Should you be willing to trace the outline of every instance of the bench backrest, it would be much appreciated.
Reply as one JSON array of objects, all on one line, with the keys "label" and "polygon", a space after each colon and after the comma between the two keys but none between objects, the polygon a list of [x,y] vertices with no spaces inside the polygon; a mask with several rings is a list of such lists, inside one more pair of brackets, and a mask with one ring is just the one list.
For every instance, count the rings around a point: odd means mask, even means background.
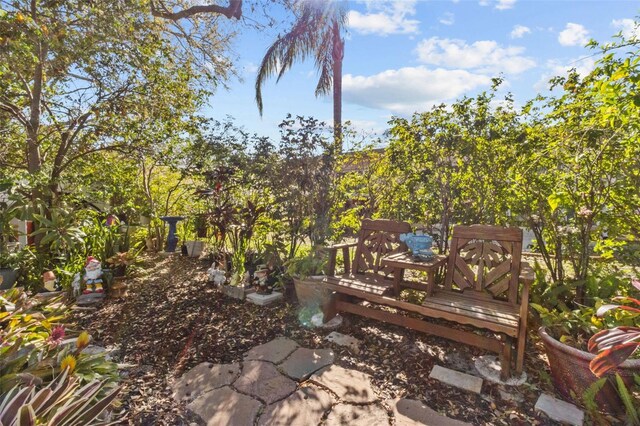
[{"label": "bench backrest", "polygon": [[514,305],[518,303],[518,292],[523,233],[521,229],[486,225],[473,225],[471,226],[455,226],[453,230],[446,276],[445,281],[445,289],[452,291],[461,291],[467,296],[480,298],[504,300]]},{"label": "bench backrest", "polygon": [[396,253],[406,251],[407,247],[399,238],[399,234],[411,232],[411,226],[406,222],[401,222],[383,219],[363,219],[359,233],[353,265],[353,271],[356,273],[363,273],[372,271],[376,273],[382,272],[386,275],[392,274],[392,268],[381,267],[381,259],[385,256]]}]

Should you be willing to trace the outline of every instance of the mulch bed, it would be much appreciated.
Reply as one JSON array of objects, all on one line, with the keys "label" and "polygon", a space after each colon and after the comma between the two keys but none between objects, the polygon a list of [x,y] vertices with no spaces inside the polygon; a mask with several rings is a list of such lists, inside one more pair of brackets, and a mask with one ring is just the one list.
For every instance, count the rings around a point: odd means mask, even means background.
[{"label": "mulch bed", "polygon": [[546,362],[540,353],[537,338],[531,339],[525,369],[529,375],[526,385],[516,388],[503,388],[485,381],[481,396],[455,389],[427,377],[435,364],[463,371],[472,367],[472,356],[484,354],[481,350],[399,327],[347,314],[339,332],[357,337],[362,343],[360,353],[356,355],[344,348],[322,340],[330,331],[303,328],[298,321],[298,305],[289,301],[274,306],[260,307],[225,297],[206,281],[207,264],[201,261],[177,256],[166,258],[156,256],[145,258],[145,265],[138,277],[129,279],[129,295],[123,298],[107,301],[98,311],[91,313],[76,313],[74,319],[78,326],[89,331],[98,345],[118,347],[116,361],[139,365],[123,373],[122,403],[130,425],[189,425],[200,420],[171,398],[170,382],[200,362],[227,363],[239,361],[248,349],[284,335],[309,348],[332,347],[336,354],[336,364],[368,373],[384,398],[406,397],[425,401],[429,406],[447,416],[475,424],[510,425],[553,424],[549,420],[534,413],[535,402],[541,391],[553,393]]}]

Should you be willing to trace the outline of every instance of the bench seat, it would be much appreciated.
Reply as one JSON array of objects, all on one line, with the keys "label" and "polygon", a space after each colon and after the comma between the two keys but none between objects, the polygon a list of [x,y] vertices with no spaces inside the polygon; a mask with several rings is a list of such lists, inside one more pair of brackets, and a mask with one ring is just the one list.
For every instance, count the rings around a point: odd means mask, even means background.
[{"label": "bench seat", "polygon": [[[431,317],[438,317],[464,324],[467,324],[497,332],[501,332],[513,337],[517,336],[520,317],[519,308],[509,304],[493,300],[478,300],[478,303],[473,303],[468,296],[450,291],[437,291],[432,295],[427,297],[422,306],[431,309]],[[441,316],[436,313],[441,311]]]},{"label": "bench seat", "polygon": [[347,274],[332,276],[328,276],[323,279],[323,282],[337,288],[345,288],[379,296],[391,295],[393,292],[393,280],[376,273],[365,273],[363,274]]}]

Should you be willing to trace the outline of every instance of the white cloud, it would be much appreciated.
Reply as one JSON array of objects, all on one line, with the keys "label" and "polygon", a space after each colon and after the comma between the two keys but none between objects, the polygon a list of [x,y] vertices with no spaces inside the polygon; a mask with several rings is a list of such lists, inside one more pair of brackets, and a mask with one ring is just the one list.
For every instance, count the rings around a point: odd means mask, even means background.
[{"label": "white cloud", "polygon": [[454,24],[455,20],[454,14],[450,12],[446,12],[439,18],[439,22],[444,25],[450,25]]},{"label": "white cloud", "polygon": [[640,39],[640,23],[636,23],[633,19],[627,19],[614,19],[611,23],[612,26],[622,33],[624,37],[630,40],[636,39]]},{"label": "white cloud", "polygon": [[556,76],[567,76],[570,70],[575,70],[580,77],[584,77],[590,73],[595,67],[595,59],[588,57],[581,57],[579,58],[575,58],[568,61],[563,61],[556,59],[548,60],[545,65],[546,70],[538,81],[534,84],[534,88],[538,91],[545,91],[549,89],[549,80]]},{"label": "white cloud", "polygon": [[563,46],[574,46],[578,45],[583,46],[589,41],[589,31],[582,25],[574,23],[567,23],[565,29],[559,33],[558,38],[559,43]]},{"label": "white cloud", "polygon": [[416,0],[394,0],[390,1],[367,1],[367,12],[363,13],[352,10],[348,12],[348,26],[352,29],[362,34],[374,34],[385,36],[392,34],[417,34],[420,21],[408,18],[416,13],[415,6]]},{"label": "white cloud", "polygon": [[525,48],[517,46],[502,47],[496,41],[486,40],[467,44],[464,40],[452,39],[443,39],[434,37],[420,41],[416,49],[420,61],[424,63],[454,68],[473,69],[478,72],[516,74],[520,73],[537,65],[534,60],[523,55]]},{"label": "white cloud", "polygon": [[343,77],[343,95],[344,101],[372,108],[386,109],[398,114],[410,114],[416,111],[422,111],[442,102],[454,99],[472,90],[491,84],[491,80],[488,76],[477,74],[462,70],[429,69],[423,66],[417,66],[385,71],[371,76],[356,76],[348,74]]},{"label": "white cloud", "polygon": [[[517,0],[497,0],[495,5],[495,9],[501,10],[505,10],[513,8]],[[492,4],[493,0],[479,0],[479,5],[482,6],[489,6]]]},{"label": "white cloud", "polygon": [[511,30],[510,36],[512,39],[521,38],[526,34],[530,34],[531,33],[531,29],[529,27],[521,25],[514,25],[512,32]]},{"label": "white cloud", "polygon": [[499,10],[505,10],[513,8],[516,2],[516,0],[498,0],[498,4],[494,7]]}]

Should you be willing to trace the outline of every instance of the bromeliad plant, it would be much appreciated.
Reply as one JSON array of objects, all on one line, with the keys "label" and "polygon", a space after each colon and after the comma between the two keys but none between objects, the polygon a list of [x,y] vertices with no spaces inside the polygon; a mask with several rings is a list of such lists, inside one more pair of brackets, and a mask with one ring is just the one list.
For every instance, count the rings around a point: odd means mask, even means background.
[{"label": "bromeliad plant", "polygon": [[14,387],[31,383],[48,383],[58,374],[66,370],[85,384],[93,380],[104,380],[111,387],[117,378],[117,367],[115,363],[106,360],[104,353],[92,354],[83,353],[90,341],[90,335],[85,332],[80,333],[74,342],[63,343],[67,333],[63,323],[68,311],[63,307],[59,307],[60,297],[44,302],[28,298],[23,291],[14,289],[4,294],[4,300],[12,304],[13,310],[4,312],[5,302],[0,299],[0,378],[0,394],[7,392]]},{"label": "bromeliad plant", "polygon": [[[611,329],[602,330],[594,335],[590,338],[588,348],[590,352],[598,354],[590,363],[590,369],[596,376],[601,377],[609,371],[615,368],[634,354],[640,346],[640,300],[626,296],[619,296],[612,300],[629,303],[636,306],[617,304],[607,304],[600,307],[597,312],[597,316],[601,317],[613,310],[621,311],[625,311],[629,313],[625,319],[632,325],[626,326],[618,326]],[[631,285],[640,291],[640,280],[633,280]]]},{"label": "bromeliad plant", "polygon": [[102,381],[94,380],[80,388],[79,378],[70,375],[70,369],[67,368],[49,384],[40,389],[33,384],[22,387],[16,386],[7,393],[0,404],[0,424],[10,426],[58,425],[62,426],[101,425],[112,424],[115,419],[110,419],[106,415],[102,421],[99,416],[113,405],[120,391],[119,387],[108,389],[108,385]]}]

